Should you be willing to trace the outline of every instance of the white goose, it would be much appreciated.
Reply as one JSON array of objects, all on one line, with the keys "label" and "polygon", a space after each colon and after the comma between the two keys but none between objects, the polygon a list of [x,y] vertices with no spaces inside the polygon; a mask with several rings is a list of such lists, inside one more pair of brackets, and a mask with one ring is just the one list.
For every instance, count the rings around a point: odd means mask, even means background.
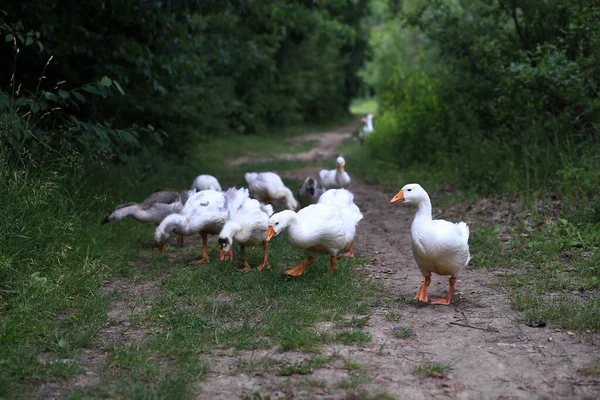
[{"label": "white goose", "polygon": [[217,178],[211,175],[202,174],[196,177],[192,185],[192,189],[196,189],[198,191],[205,190],[209,190],[222,191],[221,186]]},{"label": "white goose", "polygon": [[321,196],[325,191],[324,187],[312,177],[307,177],[303,184],[299,187],[298,194],[298,199],[302,207],[305,207],[311,204],[316,204]]},{"label": "white goose", "polygon": [[[330,254],[330,266],[329,275],[333,274],[339,251],[349,246],[355,235],[356,225],[363,215],[346,215],[337,207],[326,204],[317,203],[301,209],[298,213],[288,210],[274,214],[269,220],[269,229],[267,241],[287,228],[289,240],[294,247],[306,249],[310,252]],[[307,260],[294,268],[286,270],[285,274],[293,276],[300,276],[306,268],[314,262],[314,258],[311,254]]]},{"label": "white goose", "polygon": [[211,234],[215,235],[219,234],[226,222],[227,218],[227,210],[225,204],[225,198],[223,193],[212,190],[203,190],[190,197],[181,211],[181,212],[167,216],[160,224],[156,230],[154,237],[161,251],[172,232],[179,235],[188,236],[198,233],[201,235],[203,242],[203,249],[202,258],[191,263],[203,264],[210,260],[207,251],[207,235]]},{"label": "white goose", "polygon": [[374,115],[370,113],[365,117],[361,118],[362,123],[363,121],[363,126],[360,130],[358,135],[360,140],[364,140],[364,138],[372,133],[374,129],[373,126],[373,119]]},{"label": "white goose", "polygon": [[264,203],[270,204],[279,199],[284,199],[286,203],[286,207],[291,210],[295,210],[298,206],[298,203],[295,199],[290,189],[286,187],[280,177],[276,174],[272,172],[265,172],[259,173],[253,172],[245,173],[245,179],[248,184],[248,188],[250,192],[250,196],[259,200]]},{"label": "white goose", "polygon": [[326,189],[339,188],[345,188],[349,186],[351,182],[351,179],[347,172],[344,171],[345,161],[343,157],[339,156],[336,160],[337,165],[337,169],[333,170],[321,170],[319,174],[322,186]]},{"label": "white goose", "polygon": [[239,243],[243,258],[243,264],[242,271],[251,269],[246,259],[246,255],[245,251],[247,246],[255,246],[263,244],[263,260],[261,264],[257,266],[257,270],[262,270],[265,266],[270,269],[267,259],[268,247],[267,237],[269,216],[273,213],[271,205],[262,206],[258,200],[249,198],[249,193],[247,189],[243,188],[239,189],[231,188],[225,194],[228,212],[228,219],[219,235],[218,243],[221,247],[219,257],[221,261],[232,248],[233,240]]},{"label": "white goose", "polygon": [[[180,212],[189,197],[196,193],[195,189],[187,191],[180,192],[170,191],[159,191],[152,194],[141,203],[130,202],[119,205],[112,211],[103,218],[102,224],[110,223],[119,221],[129,216],[141,223],[159,223],[167,216],[171,214]],[[183,237],[179,237],[179,244],[183,246]]]},{"label": "white goose", "polygon": [[411,226],[411,238],[413,255],[425,280],[414,299],[424,302],[428,302],[427,288],[430,284],[432,272],[441,275],[451,275],[447,297],[432,300],[432,304],[450,304],[456,281],[456,277],[463,268],[468,265],[470,258],[468,241],[469,237],[469,228],[465,222],[453,223],[443,220],[433,220],[431,201],[426,191],[419,184],[407,184],[391,199],[390,203],[401,202],[417,204],[417,211]]},{"label": "white goose", "polygon": [[[343,218],[351,220],[358,218],[357,222],[362,219],[362,215],[358,206],[354,202],[354,195],[349,191],[345,189],[328,189],[319,199],[318,203],[323,204],[327,204],[338,207],[343,214]],[[354,234],[349,245],[349,250],[344,253],[338,255],[343,256],[354,257],[353,245]]]}]

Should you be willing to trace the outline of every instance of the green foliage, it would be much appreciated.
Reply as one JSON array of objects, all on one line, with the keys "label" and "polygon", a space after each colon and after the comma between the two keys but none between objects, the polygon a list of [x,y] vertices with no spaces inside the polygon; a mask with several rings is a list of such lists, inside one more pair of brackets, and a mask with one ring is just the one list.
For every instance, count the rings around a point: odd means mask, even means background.
[{"label": "green foliage", "polygon": [[[382,113],[377,120],[375,133],[368,138],[365,149],[375,158],[405,166],[425,164],[457,172],[452,182],[463,188],[486,192],[512,190],[527,190],[569,183],[556,178],[559,171],[578,170],[580,175],[595,176],[591,160],[595,160],[599,145],[597,131],[600,121],[597,93],[600,77],[595,67],[599,60],[598,45],[600,30],[594,22],[600,11],[593,1],[539,2],[485,2],[470,0],[458,2],[446,0],[405,2],[394,12],[388,6],[378,12],[385,22],[373,30],[372,41],[375,48],[375,57],[362,74],[378,91]],[[568,190],[582,191],[572,181]],[[396,46],[385,46],[396,37]]]},{"label": "green foliage", "polygon": [[[134,125],[126,129],[115,128],[111,123],[95,121],[92,116],[86,116],[85,110],[95,106],[97,99],[106,99],[115,95],[124,95],[123,90],[117,81],[104,75],[100,80],[69,89],[64,89],[65,80],[49,84],[46,74],[52,67],[53,56],[49,57],[41,66],[37,84],[29,88],[17,79],[21,67],[32,68],[32,66],[22,66],[21,56],[39,55],[44,48],[39,39],[39,32],[29,32],[25,34],[20,24],[10,26],[0,19],[0,36],[5,35],[6,44],[12,46],[12,70],[7,91],[0,88],[0,143],[6,152],[7,161],[21,165],[36,165],[53,159],[62,157],[75,151],[86,154],[89,158],[96,159],[114,155],[124,160],[132,150],[141,148],[140,135],[151,137],[157,142],[161,140],[160,135],[151,126],[144,128]],[[37,48],[32,47],[33,42],[37,44]]]},{"label": "green foliage", "polygon": [[[0,35],[15,35],[13,27],[37,30],[33,35],[17,33],[27,42],[44,43],[40,53],[26,58],[39,60],[54,55],[58,62],[46,71],[46,82],[66,81],[63,85],[65,93],[104,76],[112,77],[101,80],[100,84],[110,86],[128,95],[95,100],[93,107],[87,104],[82,113],[96,121],[110,120],[111,128],[137,132],[135,140],[144,145],[153,144],[156,138],[155,131],[139,128],[148,127],[169,133],[168,148],[177,152],[192,139],[229,133],[254,133],[268,127],[279,127],[299,122],[321,123],[346,113],[347,105],[360,89],[360,80],[356,75],[368,45],[364,20],[368,13],[367,0],[303,2],[274,1],[194,2],[127,1],[102,3],[86,0],[73,6],[68,2],[49,3],[36,0],[28,2],[8,1],[2,6],[7,12],[0,27]],[[19,74],[26,86],[35,85],[38,74],[32,64],[21,62]],[[0,76],[10,76],[14,70],[12,63],[0,62]],[[9,55],[11,48],[0,46],[0,53]],[[86,131],[94,134],[104,126],[94,126]],[[8,87],[10,82],[0,79],[0,87]],[[67,14],[58,11],[67,7],[73,10]]]}]

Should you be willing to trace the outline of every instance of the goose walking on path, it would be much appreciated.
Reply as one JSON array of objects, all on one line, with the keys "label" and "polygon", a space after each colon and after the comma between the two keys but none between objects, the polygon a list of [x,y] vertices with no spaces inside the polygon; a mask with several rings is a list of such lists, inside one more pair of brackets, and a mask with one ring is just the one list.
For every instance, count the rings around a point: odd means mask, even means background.
[{"label": "goose walking on path", "polygon": [[346,188],[351,184],[351,179],[348,173],[344,170],[345,164],[345,159],[340,156],[336,158],[337,168],[334,170],[326,170],[324,169],[319,172],[319,174],[322,186],[326,189],[333,189]]},{"label": "goose walking on path", "polygon": [[432,272],[441,275],[450,275],[449,290],[445,298],[433,299],[430,303],[446,305],[450,304],[456,281],[456,277],[464,267],[468,265],[470,258],[468,241],[469,237],[469,228],[465,222],[454,223],[443,220],[433,220],[431,201],[426,191],[418,184],[407,184],[391,199],[390,203],[401,202],[417,204],[417,211],[411,226],[411,238],[413,255],[425,280],[414,298],[422,302],[429,302],[427,288],[430,284]]},{"label": "goose walking on path", "polygon": [[[349,191],[345,189],[329,189],[319,198],[319,203],[324,204],[328,204],[339,208],[343,215],[342,217],[346,220],[353,220],[357,218],[359,222],[362,218],[362,214],[358,206],[354,202],[354,195]],[[338,256],[354,257],[354,249],[353,245],[354,241],[354,233],[349,245],[348,251],[340,254]]]},{"label": "goose walking on path", "polygon": [[[284,230],[288,230],[288,239],[294,247],[308,250],[311,253],[321,253],[330,254],[330,264],[329,275],[333,275],[339,251],[350,245],[355,236],[356,226],[363,214],[345,213],[336,206],[318,203],[301,209],[298,213],[288,210],[277,213],[271,216],[269,223],[267,241]],[[311,254],[306,261],[293,268],[287,270],[283,273],[292,276],[300,276],[308,266],[314,262],[314,258]]]}]

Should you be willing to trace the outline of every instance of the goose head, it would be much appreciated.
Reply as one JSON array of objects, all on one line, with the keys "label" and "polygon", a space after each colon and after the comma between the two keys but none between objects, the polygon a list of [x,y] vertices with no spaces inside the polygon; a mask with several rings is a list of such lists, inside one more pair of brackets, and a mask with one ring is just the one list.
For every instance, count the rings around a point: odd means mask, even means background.
[{"label": "goose head", "polygon": [[287,228],[296,215],[294,211],[289,210],[285,210],[278,213],[274,214],[269,218],[268,227],[268,232],[266,240],[268,241],[274,236],[275,236]]},{"label": "goose head", "polygon": [[419,184],[414,183],[412,184],[407,184],[390,200],[390,204],[398,202],[411,203],[418,203],[428,198],[428,194],[426,192]]},{"label": "goose head", "polygon": [[295,211],[298,207],[298,203],[296,199],[294,197],[292,192],[289,188],[285,187],[283,187],[277,192],[277,196],[279,197],[283,197],[285,198],[286,206],[289,210],[293,210]]},{"label": "goose head", "polygon": [[229,237],[219,237],[218,239],[218,243],[220,247],[219,254],[219,260],[222,261],[225,259],[227,252],[231,249],[232,245],[232,239]]},{"label": "goose head", "polygon": [[342,156],[338,156],[336,160],[337,166],[339,171],[343,171],[344,169],[345,164],[345,160]]}]

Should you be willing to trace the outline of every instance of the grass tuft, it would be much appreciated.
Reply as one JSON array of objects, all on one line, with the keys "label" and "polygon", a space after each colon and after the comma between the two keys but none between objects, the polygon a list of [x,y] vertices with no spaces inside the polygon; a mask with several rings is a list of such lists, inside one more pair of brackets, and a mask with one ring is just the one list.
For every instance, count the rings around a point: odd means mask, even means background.
[{"label": "grass tuft", "polygon": [[451,368],[449,364],[431,363],[421,363],[413,369],[413,375],[419,377],[423,377],[444,378],[446,374]]}]

